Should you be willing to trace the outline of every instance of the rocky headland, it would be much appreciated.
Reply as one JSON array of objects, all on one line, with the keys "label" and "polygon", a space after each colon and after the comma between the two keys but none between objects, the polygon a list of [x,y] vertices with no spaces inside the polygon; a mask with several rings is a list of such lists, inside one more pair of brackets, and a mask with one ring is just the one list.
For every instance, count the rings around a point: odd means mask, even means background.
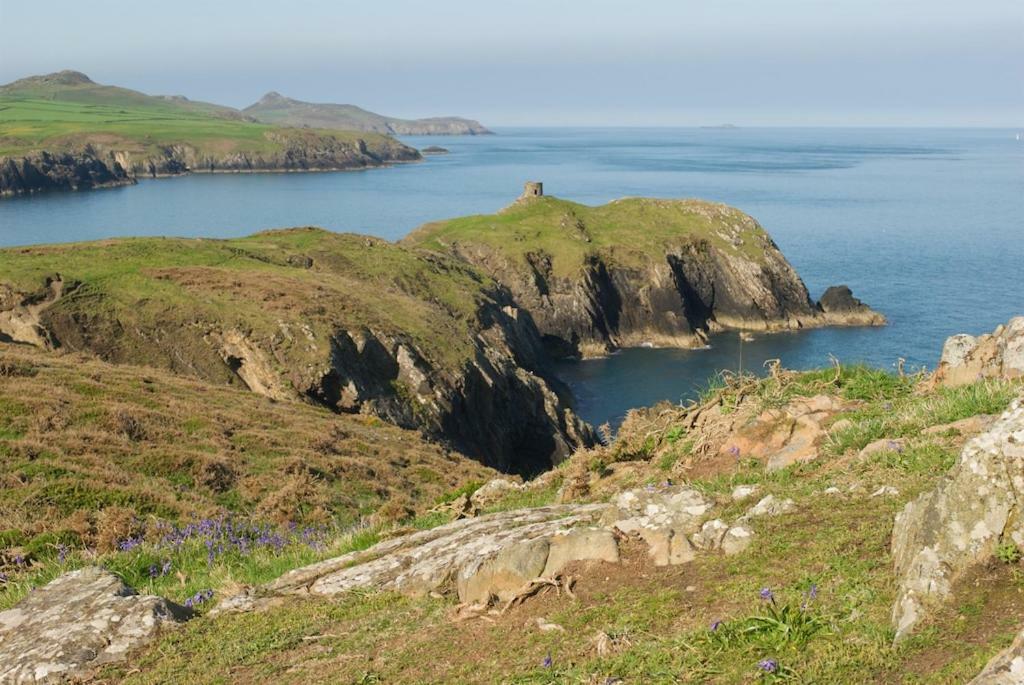
[{"label": "rocky headland", "polygon": [[487,135],[493,133],[476,121],[458,117],[436,117],[410,120],[384,116],[350,104],[316,103],[306,102],[286,97],[276,92],[270,92],[241,112],[260,121],[278,125],[362,131],[391,135]]},{"label": "rocky headland", "polygon": [[467,217],[425,225],[403,240],[405,244],[458,256],[506,286],[519,304],[530,311],[554,356],[597,356],[624,347],[651,346],[695,347],[704,345],[709,334],[728,329],[768,331],[835,325],[883,325],[885,318],[856,299],[845,285],[831,288],[815,304],[802,281],[764,229],[751,217],[732,207],[696,200],[623,199],[595,208],[539,194],[528,194],[498,214]]}]

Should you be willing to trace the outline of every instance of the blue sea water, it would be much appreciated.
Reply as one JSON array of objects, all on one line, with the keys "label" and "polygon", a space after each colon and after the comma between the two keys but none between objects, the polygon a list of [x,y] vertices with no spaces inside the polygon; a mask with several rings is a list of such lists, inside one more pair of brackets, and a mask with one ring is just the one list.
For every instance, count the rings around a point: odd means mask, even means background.
[{"label": "blue sea water", "polygon": [[[308,174],[204,175],[141,182],[138,186],[79,193],[52,194],[0,201],[0,246],[96,239],[120,235],[237,236],[272,227],[312,225],[397,239],[428,220],[497,210],[515,198],[524,180],[543,180],[547,193],[594,205],[622,196],[698,197],[732,204],[755,216],[769,231],[816,297],[829,285],[843,283],[890,319],[881,329],[832,329],[759,336],[741,349],[744,369],[759,369],[765,359],[778,358],[792,369],[827,364],[831,354],[845,363],[863,362],[889,368],[902,356],[910,367],[935,365],[945,336],[962,331],[979,334],[1024,311],[1024,144],[1009,130],[935,129],[501,129],[498,136],[407,138],[417,148],[437,143],[452,152],[417,164],[356,172]],[[712,340],[711,349],[693,351],[634,349],[604,359],[559,364],[559,372],[575,391],[580,413],[591,422],[617,421],[629,407],[688,398],[720,368],[736,369],[742,363],[738,339],[728,334]]]}]

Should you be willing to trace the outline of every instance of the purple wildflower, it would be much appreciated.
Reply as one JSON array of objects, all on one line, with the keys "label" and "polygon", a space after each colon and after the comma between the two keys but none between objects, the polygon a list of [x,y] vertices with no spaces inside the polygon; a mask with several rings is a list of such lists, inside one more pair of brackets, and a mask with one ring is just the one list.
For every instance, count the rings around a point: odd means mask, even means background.
[{"label": "purple wildflower", "polygon": [[721,620],[715,620],[717,621],[713,621],[710,625],[710,631],[715,632],[719,630],[723,623]]},{"label": "purple wildflower", "polygon": [[738,458],[740,455],[740,450],[738,446],[731,446],[728,451],[733,457]]},{"label": "purple wildflower", "polygon": [[58,563],[64,563],[67,557],[69,549],[66,545],[62,544],[57,544],[58,556]]},{"label": "purple wildflower", "polygon": [[773,673],[777,672],[778,668],[778,664],[776,660],[769,658],[762,660],[758,662],[758,668],[762,671],[768,673]]},{"label": "purple wildflower", "polygon": [[18,554],[13,557],[13,561],[16,566],[21,567],[26,565],[25,559],[23,555]]},{"label": "purple wildflower", "polygon": [[150,578],[153,579],[157,578],[160,575],[158,566],[156,564],[152,564],[149,566],[148,573]]},{"label": "purple wildflower", "polygon": [[0,572],[0,583],[7,583],[8,581],[8,577],[6,573]]},{"label": "purple wildflower", "polygon": [[164,561],[161,567],[161,576],[164,576],[170,573],[172,567],[172,563],[170,559]]},{"label": "purple wildflower", "polygon": [[760,590],[759,594],[760,598],[764,601],[769,601],[774,602],[774,594],[769,587],[765,587]]},{"label": "purple wildflower", "polygon": [[812,583],[809,588],[808,595],[809,599],[814,600],[817,596],[818,589],[816,584]]},{"label": "purple wildflower", "polygon": [[553,664],[553,659],[549,653],[542,662],[542,666],[545,668],[551,668]]}]

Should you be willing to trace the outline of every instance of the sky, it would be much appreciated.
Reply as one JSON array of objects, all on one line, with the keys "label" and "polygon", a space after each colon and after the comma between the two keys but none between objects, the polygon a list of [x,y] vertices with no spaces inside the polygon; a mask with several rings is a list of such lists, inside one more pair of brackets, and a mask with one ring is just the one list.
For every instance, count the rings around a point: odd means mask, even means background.
[{"label": "sky", "polygon": [[85,72],[97,82],[243,107],[272,89],[301,100],[350,103],[393,116],[462,115],[492,126],[548,125],[589,126],[685,126],[729,123],[744,126],[1024,126],[1024,0],[516,0],[350,1],[176,0],[172,2],[49,1],[0,0],[0,82],[68,68]]}]

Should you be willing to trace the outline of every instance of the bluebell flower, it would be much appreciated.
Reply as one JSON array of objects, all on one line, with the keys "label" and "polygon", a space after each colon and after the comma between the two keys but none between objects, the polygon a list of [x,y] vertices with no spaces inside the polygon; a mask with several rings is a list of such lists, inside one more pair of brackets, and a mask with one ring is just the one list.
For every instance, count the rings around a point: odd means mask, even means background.
[{"label": "bluebell flower", "polygon": [[762,671],[769,673],[773,673],[777,672],[778,668],[778,664],[776,660],[769,658],[762,660],[758,662],[758,668]]}]

